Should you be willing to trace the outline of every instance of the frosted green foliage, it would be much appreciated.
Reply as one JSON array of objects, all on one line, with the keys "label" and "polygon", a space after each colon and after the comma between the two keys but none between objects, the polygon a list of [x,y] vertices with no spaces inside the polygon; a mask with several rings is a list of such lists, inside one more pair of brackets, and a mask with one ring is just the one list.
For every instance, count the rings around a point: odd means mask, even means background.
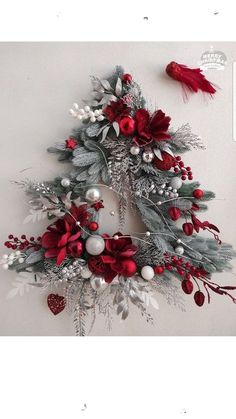
[{"label": "frosted green foliage", "polygon": [[177,245],[177,239],[180,239],[185,250],[184,257],[189,260],[194,264],[203,266],[205,270],[211,273],[216,272],[220,272],[231,268],[230,262],[236,254],[232,248],[232,246],[224,243],[218,244],[215,239],[205,238],[195,234],[189,237],[184,235],[183,231],[178,228],[175,223],[168,218],[163,219],[163,213],[155,208],[156,209],[151,209],[145,201],[140,199],[136,203],[141,215],[143,221],[150,232],[159,233],[155,236],[153,236],[158,243],[157,248],[163,252],[169,251],[174,254],[174,249]]},{"label": "frosted green foliage", "polygon": [[214,192],[206,190],[203,190],[204,194],[201,200],[196,200],[192,195],[193,191],[198,188],[201,188],[201,186],[199,182],[191,182],[193,183],[184,184],[182,185],[181,190],[181,196],[184,197],[188,197],[189,200],[193,202],[195,201],[199,207],[199,211],[205,211],[208,209],[207,205],[203,204],[203,202],[206,202],[211,200],[215,198],[215,196]]},{"label": "frosted green foliage", "polygon": [[205,149],[205,147],[202,142],[199,136],[196,135],[191,132],[191,128],[189,124],[188,123],[184,125],[183,125],[176,131],[170,131],[171,137],[169,141],[169,145],[174,153],[179,153],[181,154],[192,149]]}]

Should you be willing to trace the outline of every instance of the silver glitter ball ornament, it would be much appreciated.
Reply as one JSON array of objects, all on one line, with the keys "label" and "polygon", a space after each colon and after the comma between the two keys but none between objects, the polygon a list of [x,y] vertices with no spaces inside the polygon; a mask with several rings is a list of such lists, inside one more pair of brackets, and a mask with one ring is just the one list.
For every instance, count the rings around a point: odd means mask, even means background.
[{"label": "silver glitter ball ornament", "polygon": [[140,152],[140,148],[139,147],[134,145],[134,147],[133,145],[130,149],[130,153],[135,156],[137,156]]},{"label": "silver glitter ball ornament", "polygon": [[65,187],[69,187],[71,182],[70,183],[70,179],[68,178],[63,178],[61,181],[61,186]]},{"label": "silver glitter ball ornament", "polygon": [[96,202],[101,200],[101,192],[99,188],[95,187],[90,187],[86,192],[85,196],[86,200],[92,202]]},{"label": "silver glitter ball ornament", "polygon": [[95,256],[100,255],[103,251],[105,247],[105,243],[104,239],[101,236],[95,235],[91,236],[86,240],[85,246],[87,251],[90,255],[91,255]]},{"label": "silver glitter ball ornament", "polygon": [[142,155],[142,158],[145,163],[150,163],[152,162],[154,158],[154,153],[150,150],[146,150],[148,151],[144,151]]},{"label": "silver glitter ball ornament", "polygon": [[184,254],[184,250],[183,246],[177,246],[175,249],[175,253],[179,255],[183,255]]}]

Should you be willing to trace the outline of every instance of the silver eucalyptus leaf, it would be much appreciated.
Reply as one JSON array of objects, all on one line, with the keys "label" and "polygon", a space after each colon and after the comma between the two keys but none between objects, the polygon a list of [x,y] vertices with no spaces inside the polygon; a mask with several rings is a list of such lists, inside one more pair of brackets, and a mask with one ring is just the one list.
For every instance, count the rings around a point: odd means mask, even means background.
[{"label": "silver eucalyptus leaf", "polygon": [[104,141],[107,135],[110,128],[110,125],[107,126],[103,129],[102,134],[101,143]]},{"label": "silver eucalyptus leaf", "polygon": [[126,306],[123,311],[122,314],[122,320],[124,320],[128,317],[129,311],[128,306]]},{"label": "silver eucalyptus leaf", "polygon": [[40,250],[33,252],[25,259],[25,262],[28,264],[33,264],[38,262],[42,260],[43,260],[44,256],[44,252],[41,248]]},{"label": "silver eucalyptus leaf", "polygon": [[121,96],[122,92],[122,83],[120,78],[118,77],[115,90],[117,96]]},{"label": "silver eucalyptus leaf", "polygon": [[112,91],[113,90],[108,80],[101,80],[101,84],[105,90],[110,91]]}]

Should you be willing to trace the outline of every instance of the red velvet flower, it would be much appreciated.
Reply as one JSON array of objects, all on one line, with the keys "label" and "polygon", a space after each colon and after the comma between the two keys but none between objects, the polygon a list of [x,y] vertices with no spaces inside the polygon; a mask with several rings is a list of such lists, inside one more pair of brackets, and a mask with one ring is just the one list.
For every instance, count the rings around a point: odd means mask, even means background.
[{"label": "red velvet flower", "polygon": [[137,267],[136,263],[132,257],[135,255],[138,249],[137,246],[133,245],[130,237],[124,236],[120,233],[116,233],[113,237],[116,236],[120,237],[117,240],[111,239],[109,235],[105,234],[102,236],[105,240],[105,248],[104,252],[101,256],[101,260],[105,266],[104,278],[106,282],[110,283],[118,273],[127,277],[133,276],[137,272]]},{"label": "red velvet flower", "polygon": [[73,138],[68,138],[65,143],[67,149],[75,150],[73,149],[75,149],[77,145],[77,141]]},{"label": "red velvet flower", "polygon": [[137,136],[135,136],[134,141],[138,146],[144,146],[151,143],[153,141],[160,141],[165,140],[170,138],[170,135],[167,133],[169,126],[171,118],[165,115],[161,110],[157,110],[151,117],[149,113],[146,109],[138,109],[135,115]]},{"label": "red velvet flower", "polygon": [[72,205],[69,211],[71,212],[67,214],[66,214],[64,218],[69,224],[75,225],[76,222],[79,221],[81,226],[83,227],[88,225],[91,219],[91,212],[90,214],[87,210],[87,204],[83,204],[78,207],[76,205]]},{"label": "red velvet flower", "polygon": [[103,108],[103,112],[107,119],[112,123],[115,121],[119,121],[121,117],[126,116],[124,115],[129,115],[131,108],[127,106],[127,104],[121,99],[117,101],[111,101],[109,105],[104,109]]},{"label": "red velvet flower", "polygon": [[45,258],[57,258],[57,265],[60,265],[66,257],[66,256],[70,255],[75,258],[80,257],[84,250],[84,244],[81,238],[81,231],[80,227],[75,223],[79,221],[81,226],[85,226],[89,221],[91,215],[87,211],[87,205],[82,205],[79,207],[74,206],[73,204],[70,210],[71,215],[67,213],[63,218],[58,220],[47,228],[48,231],[43,234],[41,243],[43,248],[45,249]]}]

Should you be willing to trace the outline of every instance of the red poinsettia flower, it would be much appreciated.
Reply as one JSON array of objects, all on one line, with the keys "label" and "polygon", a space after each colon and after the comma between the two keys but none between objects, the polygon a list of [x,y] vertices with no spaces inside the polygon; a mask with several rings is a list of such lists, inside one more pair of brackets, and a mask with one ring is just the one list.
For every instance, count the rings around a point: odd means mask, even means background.
[{"label": "red poinsettia flower", "polygon": [[72,205],[69,211],[71,211],[69,213],[65,215],[64,219],[70,224],[75,225],[76,222],[79,221],[82,227],[87,226],[91,219],[91,212],[90,214],[87,210],[87,204],[84,204],[77,207],[76,205]]},{"label": "red poinsettia flower", "polygon": [[66,148],[69,149],[74,150],[77,146],[77,142],[73,137],[72,139],[71,137],[67,139],[65,143]]},{"label": "red poinsettia flower", "polygon": [[121,117],[126,116],[124,115],[129,115],[131,108],[127,106],[127,104],[121,99],[117,101],[111,101],[109,105],[104,109],[103,108],[103,113],[110,122],[112,123],[115,121],[119,121]]},{"label": "red poinsettia flower", "polygon": [[133,276],[137,272],[137,267],[136,263],[132,257],[135,255],[138,249],[132,242],[131,237],[124,236],[120,233],[116,233],[113,237],[118,236],[118,239],[111,239],[110,235],[104,234],[103,237],[105,240],[105,248],[104,253],[100,256],[103,263],[105,265],[104,276],[105,281],[109,283],[114,279],[117,274],[123,275],[127,277]]},{"label": "red poinsettia flower", "polygon": [[138,109],[135,115],[136,125],[136,129],[137,133],[133,141],[139,146],[144,146],[149,144],[154,141],[160,141],[165,140],[171,138],[167,131],[169,127],[171,118],[165,115],[161,110],[157,110],[151,117],[149,113],[146,109]]},{"label": "red poinsettia flower", "polygon": [[78,208],[73,204],[70,210],[70,214],[66,214],[63,218],[58,220],[47,228],[48,231],[43,234],[41,243],[43,248],[45,249],[45,258],[57,258],[57,265],[60,265],[66,257],[66,256],[70,255],[76,258],[80,256],[84,250],[84,244],[81,238],[81,231],[80,227],[76,224],[78,220],[81,226],[85,226],[89,221],[91,215],[87,211],[87,205],[82,205]]}]

